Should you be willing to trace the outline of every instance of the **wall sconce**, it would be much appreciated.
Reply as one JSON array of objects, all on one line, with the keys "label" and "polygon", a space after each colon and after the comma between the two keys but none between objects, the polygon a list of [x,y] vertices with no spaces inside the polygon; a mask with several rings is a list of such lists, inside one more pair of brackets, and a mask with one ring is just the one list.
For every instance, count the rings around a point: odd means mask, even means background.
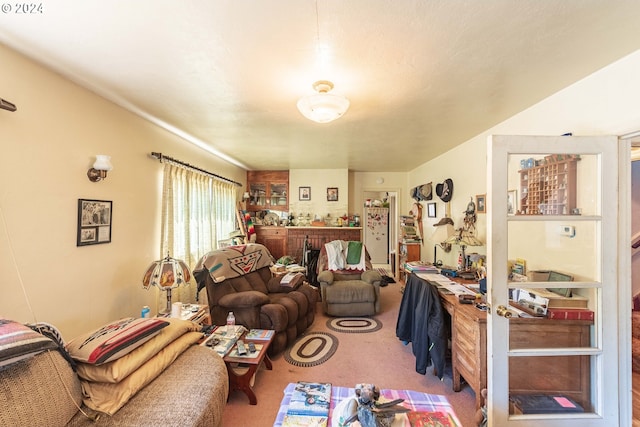
[{"label": "wall sconce", "polygon": [[105,155],[96,155],[96,160],[92,168],[88,169],[87,175],[90,181],[95,182],[101,181],[107,177],[107,172],[113,169],[110,159],[112,157]]}]

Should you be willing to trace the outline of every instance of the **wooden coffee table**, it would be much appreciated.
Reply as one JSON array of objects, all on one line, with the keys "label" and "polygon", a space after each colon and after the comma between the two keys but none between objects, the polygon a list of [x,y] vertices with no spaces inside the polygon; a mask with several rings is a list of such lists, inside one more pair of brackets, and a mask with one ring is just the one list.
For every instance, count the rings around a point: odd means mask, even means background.
[{"label": "wooden coffee table", "polygon": [[252,380],[259,367],[263,362],[267,370],[272,370],[272,362],[266,353],[273,339],[273,335],[268,339],[254,340],[250,339],[246,339],[246,332],[239,338],[243,340],[248,351],[248,343],[253,342],[257,348],[254,353],[250,353],[246,356],[237,356],[237,343],[231,349],[223,358],[227,368],[229,379],[229,392],[236,390],[244,392],[247,396],[251,405],[257,405],[257,398],[252,387]]}]

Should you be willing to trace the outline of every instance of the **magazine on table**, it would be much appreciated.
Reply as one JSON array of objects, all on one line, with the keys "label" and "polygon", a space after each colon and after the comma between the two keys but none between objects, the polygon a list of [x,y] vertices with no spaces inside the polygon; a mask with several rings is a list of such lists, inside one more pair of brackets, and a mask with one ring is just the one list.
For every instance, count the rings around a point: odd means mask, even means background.
[{"label": "magazine on table", "polygon": [[234,345],[242,334],[246,329],[242,325],[233,326],[234,330],[227,334],[226,326],[218,327],[213,332],[201,345],[203,345],[211,348],[221,356],[225,356]]},{"label": "magazine on table", "polygon": [[262,329],[252,329],[246,334],[245,339],[250,340],[268,340],[272,338],[275,332],[274,330]]},{"label": "magazine on table", "polygon": [[327,426],[331,396],[331,383],[299,382],[296,384],[290,400],[283,424],[284,426],[295,425],[302,425]]}]

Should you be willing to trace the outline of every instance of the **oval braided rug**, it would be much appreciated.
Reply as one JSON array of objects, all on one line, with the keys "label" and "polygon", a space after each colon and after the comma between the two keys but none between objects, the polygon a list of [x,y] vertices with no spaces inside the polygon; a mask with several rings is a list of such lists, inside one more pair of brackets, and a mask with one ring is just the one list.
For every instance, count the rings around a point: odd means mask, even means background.
[{"label": "oval braided rug", "polygon": [[363,333],[374,332],[382,328],[382,323],[375,318],[357,317],[340,317],[338,318],[328,319],[326,324],[329,329],[337,332],[346,333]]},{"label": "oval braided rug", "polygon": [[338,339],[334,336],[325,332],[310,332],[297,339],[284,355],[284,359],[290,364],[301,367],[310,367],[319,365],[331,358],[336,351],[338,346]]}]

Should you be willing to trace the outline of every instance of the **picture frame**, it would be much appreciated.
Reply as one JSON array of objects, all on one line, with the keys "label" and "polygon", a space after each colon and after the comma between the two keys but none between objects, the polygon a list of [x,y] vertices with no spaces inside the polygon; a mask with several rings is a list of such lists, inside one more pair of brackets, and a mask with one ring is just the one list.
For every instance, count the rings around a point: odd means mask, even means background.
[{"label": "picture frame", "polygon": [[303,186],[299,187],[299,200],[302,201],[310,201],[311,199],[311,187],[307,186]]},{"label": "picture frame", "polygon": [[327,201],[338,201],[338,188],[336,187],[328,187],[327,190]]},{"label": "picture frame", "polygon": [[517,191],[518,190],[509,190],[507,194],[507,214],[510,215],[515,215],[516,212],[518,208]]},{"label": "picture frame", "polygon": [[486,194],[482,194],[480,195],[476,195],[476,212],[479,213],[486,213]]},{"label": "picture frame", "polygon": [[77,237],[77,246],[82,246],[109,243],[111,242],[113,202],[104,200],[78,199],[78,214]]},{"label": "picture frame", "polygon": [[427,203],[427,216],[430,218],[435,218],[436,216],[436,203]]}]

